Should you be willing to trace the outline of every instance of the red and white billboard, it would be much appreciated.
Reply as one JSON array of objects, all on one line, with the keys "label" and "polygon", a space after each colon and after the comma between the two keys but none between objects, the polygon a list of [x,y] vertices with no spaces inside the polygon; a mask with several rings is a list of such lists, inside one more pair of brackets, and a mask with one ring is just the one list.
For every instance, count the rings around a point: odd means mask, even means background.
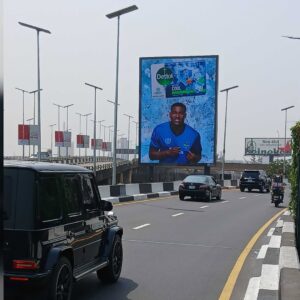
[{"label": "red and white billboard", "polygon": [[30,130],[29,125],[18,124],[18,145],[29,145],[30,134]]},{"label": "red and white billboard", "polygon": [[76,147],[79,148],[89,148],[89,136],[87,135],[77,135],[77,143]]},{"label": "red and white billboard", "polygon": [[29,144],[32,145],[38,145],[39,137],[39,126],[37,125],[29,125],[29,133],[30,131]]},{"label": "red and white billboard", "polygon": [[[101,149],[103,140],[101,139],[96,139],[96,149],[100,150]],[[91,149],[94,149],[95,145],[95,140],[93,139],[91,139]]]},{"label": "red and white billboard", "polygon": [[112,149],[112,143],[110,142],[102,142],[102,145],[101,150],[106,151],[111,151]]},{"label": "red and white billboard", "polygon": [[65,131],[55,131],[55,146],[58,147],[71,147],[71,132]]}]

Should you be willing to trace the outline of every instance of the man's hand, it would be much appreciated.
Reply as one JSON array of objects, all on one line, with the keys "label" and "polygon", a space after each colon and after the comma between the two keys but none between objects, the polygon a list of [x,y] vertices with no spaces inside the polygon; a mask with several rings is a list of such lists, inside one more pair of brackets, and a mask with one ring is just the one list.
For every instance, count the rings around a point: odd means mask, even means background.
[{"label": "man's hand", "polygon": [[175,156],[179,156],[178,155],[180,151],[180,147],[174,147],[169,149],[165,152],[167,152],[167,156],[173,156],[171,157]]},{"label": "man's hand", "polygon": [[189,150],[186,156],[189,161],[193,163],[194,163],[198,162],[200,158],[199,155],[197,155],[193,153],[190,151]]}]

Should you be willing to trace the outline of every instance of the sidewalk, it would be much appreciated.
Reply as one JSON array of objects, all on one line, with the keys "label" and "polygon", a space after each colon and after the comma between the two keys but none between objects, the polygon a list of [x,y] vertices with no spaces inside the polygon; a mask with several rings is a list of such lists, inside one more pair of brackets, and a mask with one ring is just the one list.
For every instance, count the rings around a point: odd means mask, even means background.
[{"label": "sidewalk", "polygon": [[291,216],[289,211],[285,211],[277,220],[275,227],[271,227],[267,235],[269,238],[269,243],[261,246],[261,248],[257,256],[258,259],[263,261],[260,277],[254,277],[250,278],[244,300],[271,300],[275,299],[286,300],[300,300],[300,272],[298,255],[295,245],[295,227],[293,217]]}]

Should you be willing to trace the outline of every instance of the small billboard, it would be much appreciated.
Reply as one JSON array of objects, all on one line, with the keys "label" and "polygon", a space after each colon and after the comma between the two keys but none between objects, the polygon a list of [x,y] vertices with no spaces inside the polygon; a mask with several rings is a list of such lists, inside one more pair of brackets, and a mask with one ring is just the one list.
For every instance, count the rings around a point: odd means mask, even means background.
[{"label": "small billboard", "polygon": [[71,147],[71,132],[67,131],[55,131],[55,146],[58,147]]},{"label": "small billboard", "polygon": [[245,156],[249,155],[253,156],[285,156],[283,155],[290,156],[291,154],[291,139],[289,138],[286,139],[282,138],[245,138]]},{"label": "small billboard", "polygon": [[18,127],[18,145],[29,145],[30,134],[30,130],[29,125],[21,124],[19,124]]},{"label": "small billboard", "polygon": [[112,143],[110,142],[104,142],[103,140],[101,150],[106,151],[112,151]]},{"label": "small billboard", "polygon": [[140,58],[140,100],[139,104],[140,114],[140,137],[139,160],[141,164],[191,165],[209,165],[215,163],[216,144],[217,96],[218,74],[218,56],[207,56],[171,57],[146,57]]},{"label": "small billboard", "polygon": [[79,134],[78,136],[77,134],[77,143],[76,147],[79,148],[89,148],[89,136],[87,135],[83,135]]},{"label": "small billboard", "polygon": [[[102,143],[102,139],[96,139],[96,149],[99,150],[101,149]],[[95,147],[95,140],[93,139],[91,139],[91,149],[94,149]]]},{"label": "small billboard", "polygon": [[30,145],[38,145],[39,139],[39,126],[37,125],[29,125],[29,129],[30,133],[29,142]]}]

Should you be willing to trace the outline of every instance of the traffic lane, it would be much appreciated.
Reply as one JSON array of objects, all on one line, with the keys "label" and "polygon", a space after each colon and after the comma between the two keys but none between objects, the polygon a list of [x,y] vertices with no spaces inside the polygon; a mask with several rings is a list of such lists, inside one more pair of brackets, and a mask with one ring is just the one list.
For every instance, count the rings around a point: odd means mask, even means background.
[{"label": "traffic lane", "polygon": [[[188,201],[180,202],[178,198],[168,199],[147,203],[152,205],[132,204],[115,208],[120,219],[120,223],[124,228],[124,263],[120,281],[108,289],[99,282],[95,275],[82,280],[75,287],[74,296],[82,295],[80,299],[98,299],[101,295],[101,299],[159,299],[217,299],[240,251],[241,239],[237,238],[239,248],[223,246],[226,240],[230,240],[230,235],[222,237],[224,233],[218,230],[221,236],[211,233],[212,239],[209,244],[205,232],[211,232],[211,228],[220,228],[217,223],[213,226],[199,226],[202,221],[209,222],[213,216],[220,220],[217,214],[226,215],[228,219],[237,220],[228,215],[232,202],[236,205],[246,206],[248,202],[239,202],[240,193],[229,193],[224,200],[229,202],[220,201],[208,203]],[[142,212],[145,218],[156,216],[157,218],[151,219],[152,225],[135,231],[121,220],[131,218],[130,222],[137,223],[135,217],[141,218]],[[263,195],[265,202],[256,194],[250,194],[251,198],[250,207],[255,203],[262,204],[267,202],[268,196]],[[170,211],[183,207],[189,212],[174,218],[170,217]],[[132,237],[132,233],[141,235],[134,239],[129,240],[128,236]],[[209,205],[207,209],[198,209],[198,205],[202,206]],[[149,238],[149,232],[154,233],[153,239]],[[194,226],[189,230],[185,230],[185,227],[190,227],[194,222]],[[224,229],[225,234],[231,230]],[[200,211],[204,214],[199,218]],[[204,219],[205,213],[209,216]],[[194,232],[198,235],[196,239]],[[76,292],[79,288],[80,293]],[[242,217],[239,222],[243,221]],[[233,236],[237,236],[236,232]]]}]

